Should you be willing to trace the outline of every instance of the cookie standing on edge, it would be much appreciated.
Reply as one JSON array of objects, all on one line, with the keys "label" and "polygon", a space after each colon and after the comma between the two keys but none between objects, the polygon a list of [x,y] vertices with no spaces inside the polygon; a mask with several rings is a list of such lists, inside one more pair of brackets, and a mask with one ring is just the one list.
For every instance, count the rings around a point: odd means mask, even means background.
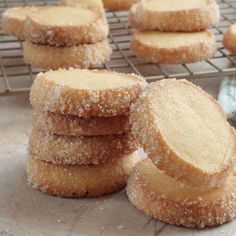
[{"label": "cookie standing on edge", "polygon": [[27,40],[34,43],[55,46],[72,46],[80,44],[90,44],[99,42],[106,39],[108,35],[109,27],[104,15],[87,8],[81,7],[59,6],[47,6],[41,8],[33,13],[28,15],[25,22],[25,36]]},{"label": "cookie standing on edge", "polygon": [[68,68],[72,67],[76,68],[91,69],[104,65],[105,62],[109,61],[110,57],[112,53],[112,50],[107,39],[100,42],[92,44],[85,44],[67,47],[56,47],[45,45],[40,45],[36,44],[26,41],[23,44],[23,50],[24,58],[25,62],[44,69],[51,69]]},{"label": "cookie standing on edge", "polygon": [[192,228],[202,228],[215,226],[223,224],[234,219],[236,215],[236,177],[235,173],[231,175],[221,188],[204,193],[193,189],[187,186],[183,187],[183,185],[162,172],[157,168],[153,164],[149,158],[138,163],[135,167],[128,181],[127,188],[127,193],[130,201],[140,210],[152,217],[170,224],[179,225]]},{"label": "cookie standing on edge", "polygon": [[101,117],[106,117],[124,115],[129,112],[131,104],[135,101],[142,90],[147,84],[143,78],[133,74],[126,74],[106,71],[72,69],[68,70],[63,70],[51,71],[39,74],[33,84],[30,95],[30,99],[32,106],[41,110],[67,115],[72,115],[82,117],[90,117],[94,116]]},{"label": "cookie standing on edge", "polygon": [[34,159],[34,156],[30,156],[28,160],[27,167],[28,182],[35,188],[49,194],[64,197],[96,197],[115,192],[124,187],[131,172],[136,163],[141,160],[140,156],[135,151],[133,154],[117,159],[116,161],[105,164],[97,165],[55,165]]},{"label": "cookie standing on edge", "polygon": [[134,28],[141,30],[155,30],[171,32],[182,31],[191,32],[205,30],[216,25],[219,21],[220,17],[218,5],[215,0],[181,0],[181,2],[177,0],[145,0],[136,4],[131,8],[130,13],[129,19],[130,25]]},{"label": "cookie standing on edge", "polygon": [[105,8],[106,8],[112,11],[129,10],[131,6],[139,1],[140,0],[103,0],[103,1]]},{"label": "cookie standing on edge", "polygon": [[191,83],[184,80],[179,81],[171,79],[172,80],[163,80],[152,84],[142,93],[137,101],[133,106],[131,110],[130,121],[132,125],[132,134],[136,137],[156,166],[170,176],[181,182],[189,185],[199,190],[206,191],[216,188],[222,185],[232,172],[234,168],[236,159],[236,138],[234,129],[229,124],[222,109],[214,99],[210,95]]},{"label": "cookie standing on edge", "polygon": [[150,62],[161,64],[180,64],[191,63],[199,61],[208,59],[214,56],[216,49],[216,43],[214,35],[210,32],[206,31],[200,32],[183,33],[179,32],[173,33],[168,32],[148,31],[143,32],[139,32],[135,33],[131,42],[131,47],[134,52],[138,57]]},{"label": "cookie standing on edge", "polygon": [[230,51],[231,51],[232,54],[236,54],[236,24],[232,24],[234,25],[231,25],[227,32],[226,32],[224,36],[223,43],[224,47]]},{"label": "cookie standing on edge", "polygon": [[28,14],[38,9],[38,8],[33,6],[31,7],[16,7],[7,9],[3,14],[2,21],[2,27],[5,33],[15,36],[21,39],[24,39],[24,26],[25,20]]}]

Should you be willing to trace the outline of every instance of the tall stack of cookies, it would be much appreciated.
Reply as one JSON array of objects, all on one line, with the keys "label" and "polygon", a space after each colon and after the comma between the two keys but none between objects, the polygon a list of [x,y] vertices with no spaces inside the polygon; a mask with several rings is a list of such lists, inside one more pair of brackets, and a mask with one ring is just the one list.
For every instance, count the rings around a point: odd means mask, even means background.
[{"label": "tall stack of cookies", "polygon": [[81,6],[74,7],[66,6],[45,6],[47,7],[42,7],[28,15],[25,21],[25,28],[24,32],[26,40],[23,45],[24,56],[25,62],[41,68],[48,69],[68,68],[70,67],[87,68],[96,68],[101,66],[110,59],[110,56],[112,52],[107,38],[109,29],[107,21],[102,11],[97,11]]},{"label": "tall stack of cookies", "polygon": [[182,1],[181,2],[173,0],[145,0],[133,5],[130,11],[129,20],[130,25],[137,30],[131,43],[132,50],[138,57],[146,61],[161,64],[181,64],[197,62],[197,61],[206,60],[214,56],[216,49],[216,43],[214,35],[209,31],[207,29],[216,25],[220,20],[219,8],[215,0],[210,0],[204,1],[200,0]]},{"label": "tall stack of cookies", "polygon": [[47,193],[59,196],[69,197],[99,196],[107,193],[115,192],[125,186],[128,177],[132,168],[140,158],[136,151],[138,147],[136,141],[130,133],[129,116],[130,107],[146,83],[143,79],[137,76],[105,71],[91,71],[76,69],[51,71],[38,75],[31,89],[30,100],[34,110],[34,127],[29,144],[29,158],[27,168],[28,180],[34,187]]},{"label": "tall stack of cookies", "polygon": [[236,138],[235,131],[227,121],[222,109],[212,97],[198,87],[185,80],[176,80],[172,79],[155,82],[145,89],[131,109],[130,121],[132,125],[132,133],[144,148],[149,158],[138,163],[128,182],[127,191],[130,201],[140,210],[156,219],[172,224],[195,228],[210,227],[226,223],[236,217],[236,174],[234,170],[236,159]]}]

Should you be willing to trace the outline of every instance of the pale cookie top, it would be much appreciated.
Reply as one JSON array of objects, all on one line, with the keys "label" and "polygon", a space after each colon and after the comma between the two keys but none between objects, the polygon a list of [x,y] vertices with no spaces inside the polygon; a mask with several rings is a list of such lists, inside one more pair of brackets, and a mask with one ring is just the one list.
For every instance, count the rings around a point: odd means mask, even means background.
[{"label": "pale cookie top", "polygon": [[33,6],[31,7],[19,7],[11,8],[6,11],[5,11],[3,16],[11,17],[12,18],[16,18],[21,20],[25,20],[28,14],[32,12],[33,11],[38,9],[39,8]]},{"label": "pale cookie top", "polygon": [[146,32],[140,32],[136,33],[134,39],[141,41],[141,42],[149,45],[158,47],[163,48],[170,48],[183,47],[191,45],[197,43],[203,43],[214,35],[207,31],[197,32],[185,33],[179,32],[175,33],[165,32],[152,31]]},{"label": "pale cookie top", "polygon": [[163,12],[168,11],[174,11],[185,10],[198,9],[206,6],[211,2],[208,0],[166,0],[147,0],[143,2],[143,4],[148,10],[155,11]]},{"label": "pale cookie top", "polygon": [[187,185],[184,185],[172,178],[165,174],[154,165],[151,160],[147,159],[139,163],[136,168],[138,172],[139,177],[145,181],[153,192],[164,197],[164,196],[170,200],[177,201],[175,200],[201,201],[205,201],[205,203],[223,198],[224,195],[230,194],[236,185],[236,176],[232,175],[225,183],[221,188],[215,189],[209,192],[202,192],[192,188]]},{"label": "pale cookie top", "polygon": [[60,85],[75,89],[88,90],[95,90],[116,89],[122,87],[128,87],[133,85],[141,80],[137,77],[132,75],[128,75],[116,73],[112,73],[107,71],[97,71],[81,70],[66,70],[50,71],[45,73],[44,76],[48,80]]},{"label": "pale cookie top", "polygon": [[52,26],[77,26],[86,25],[93,22],[97,19],[97,14],[91,10],[82,8],[75,8],[64,6],[59,6],[55,7],[48,7],[42,8],[34,14],[31,14],[30,17],[36,22],[43,25]]},{"label": "pale cookie top", "polygon": [[100,0],[61,0],[62,5],[63,4],[66,3],[64,4],[74,5],[79,4],[77,5],[82,5],[90,7],[101,7],[102,9],[103,5],[103,2]]}]

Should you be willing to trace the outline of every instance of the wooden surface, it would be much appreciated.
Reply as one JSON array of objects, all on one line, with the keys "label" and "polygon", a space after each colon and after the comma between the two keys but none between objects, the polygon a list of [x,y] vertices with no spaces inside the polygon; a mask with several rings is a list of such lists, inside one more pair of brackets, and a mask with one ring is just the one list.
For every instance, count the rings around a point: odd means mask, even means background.
[{"label": "wooden surface", "polygon": [[[30,132],[32,128],[31,114],[32,110],[28,102],[28,96],[20,96],[16,97],[4,97],[0,98],[0,186],[0,236],[26,236],[30,235],[37,236],[41,235],[50,236],[73,236],[77,235],[90,236],[117,236],[115,235],[136,236],[176,236],[197,235],[201,236],[236,235],[236,221],[230,223],[220,227],[204,230],[192,230],[168,225],[151,219],[135,209],[129,202],[124,191],[111,195],[100,198],[75,200],[58,198],[49,196],[31,188],[26,182],[25,166],[27,155],[27,144]],[[194,80],[216,96],[220,80],[212,78],[208,81],[204,80]]]}]

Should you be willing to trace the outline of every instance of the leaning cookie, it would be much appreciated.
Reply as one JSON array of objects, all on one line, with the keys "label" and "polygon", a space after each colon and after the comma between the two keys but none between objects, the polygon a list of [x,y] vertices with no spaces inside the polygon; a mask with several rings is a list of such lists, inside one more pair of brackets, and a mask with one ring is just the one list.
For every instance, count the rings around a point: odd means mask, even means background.
[{"label": "leaning cookie", "polygon": [[225,48],[232,52],[232,54],[236,54],[236,24],[232,24],[234,25],[231,25],[227,32],[225,33],[223,41],[223,44]]},{"label": "leaning cookie", "polygon": [[56,46],[72,46],[80,44],[90,44],[99,42],[107,38],[108,34],[108,24],[106,20],[103,15],[90,9],[82,7],[58,6],[45,6],[47,7],[42,7],[38,10],[28,15],[25,22],[25,35],[26,39],[34,43],[39,44],[49,45]]},{"label": "leaning cookie", "polygon": [[126,185],[126,182],[133,168],[137,162],[141,160],[141,158],[136,151],[133,154],[119,158],[114,162],[110,162],[106,164],[96,165],[54,165],[35,159],[33,155],[28,159],[27,168],[28,182],[35,188],[49,194],[64,197],[72,197],[76,198],[83,197],[94,197],[118,191]]},{"label": "leaning cookie", "polygon": [[234,174],[226,181],[222,187],[205,193],[200,192],[182,184],[160,171],[149,159],[145,159],[137,164],[129,179],[127,187],[127,192],[129,199],[133,205],[146,214],[158,220],[160,220],[170,224],[183,226],[193,228],[202,228],[215,226],[223,224],[234,219],[236,215],[236,175]]},{"label": "leaning cookie", "polygon": [[215,0],[208,0],[204,1],[200,0],[185,1],[181,1],[181,5],[179,1],[165,0],[146,0],[136,4],[131,8],[129,18],[130,25],[135,28],[141,30],[156,30],[170,32],[175,32],[179,31],[190,32],[205,30],[216,25],[219,21],[220,17],[219,8]]},{"label": "leaning cookie", "polygon": [[103,1],[105,8],[106,8],[112,11],[129,10],[131,6],[139,1],[140,0],[103,0]]},{"label": "leaning cookie", "polygon": [[50,69],[69,68],[71,67],[85,69],[90,69],[97,68],[104,65],[109,60],[112,53],[112,50],[107,39],[100,42],[92,44],[86,44],[68,47],[56,47],[44,45],[40,45],[36,44],[26,41],[23,44],[23,50],[24,58],[25,62],[34,66],[45,69]]},{"label": "leaning cookie", "polygon": [[31,7],[16,7],[7,9],[3,14],[2,21],[2,27],[5,33],[15,36],[21,39],[24,39],[24,26],[25,20],[28,14],[38,9],[38,8],[33,6]]},{"label": "leaning cookie", "polygon": [[36,109],[34,112],[34,127],[39,130],[52,134],[70,136],[95,136],[106,135],[121,134],[128,133],[130,130],[129,117],[124,115],[125,116],[101,117],[92,117],[88,119],[80,117],[74,116],[67,116],[49,112],[44,112]]},{"label": "leaning cookie", "polygon": [[135,33],[133,38],[131,42],[131,47],[135,55],[144,60],[150,62],[161,64],[180,64],[191,63],[203,60],[206,60],[214,56],[216,49],[216,43],[214,35],[208,31],[185,33],[178,32],[174,33],[167,32],[149,31],[139,32]]},{"label": "leaning cookie", "polygon": [[29,145],[29,153],[37,159],[51,163],[56,164],[66,164],[77,165],[92,164],[96,165],[113,161],[125,155],[127,155],[138,149],[138,145],[135,139],[129,134],[113,135],[82,137],[63,136],[59,135],[53,135],[39,131],[33,130],[30,138]]}]

